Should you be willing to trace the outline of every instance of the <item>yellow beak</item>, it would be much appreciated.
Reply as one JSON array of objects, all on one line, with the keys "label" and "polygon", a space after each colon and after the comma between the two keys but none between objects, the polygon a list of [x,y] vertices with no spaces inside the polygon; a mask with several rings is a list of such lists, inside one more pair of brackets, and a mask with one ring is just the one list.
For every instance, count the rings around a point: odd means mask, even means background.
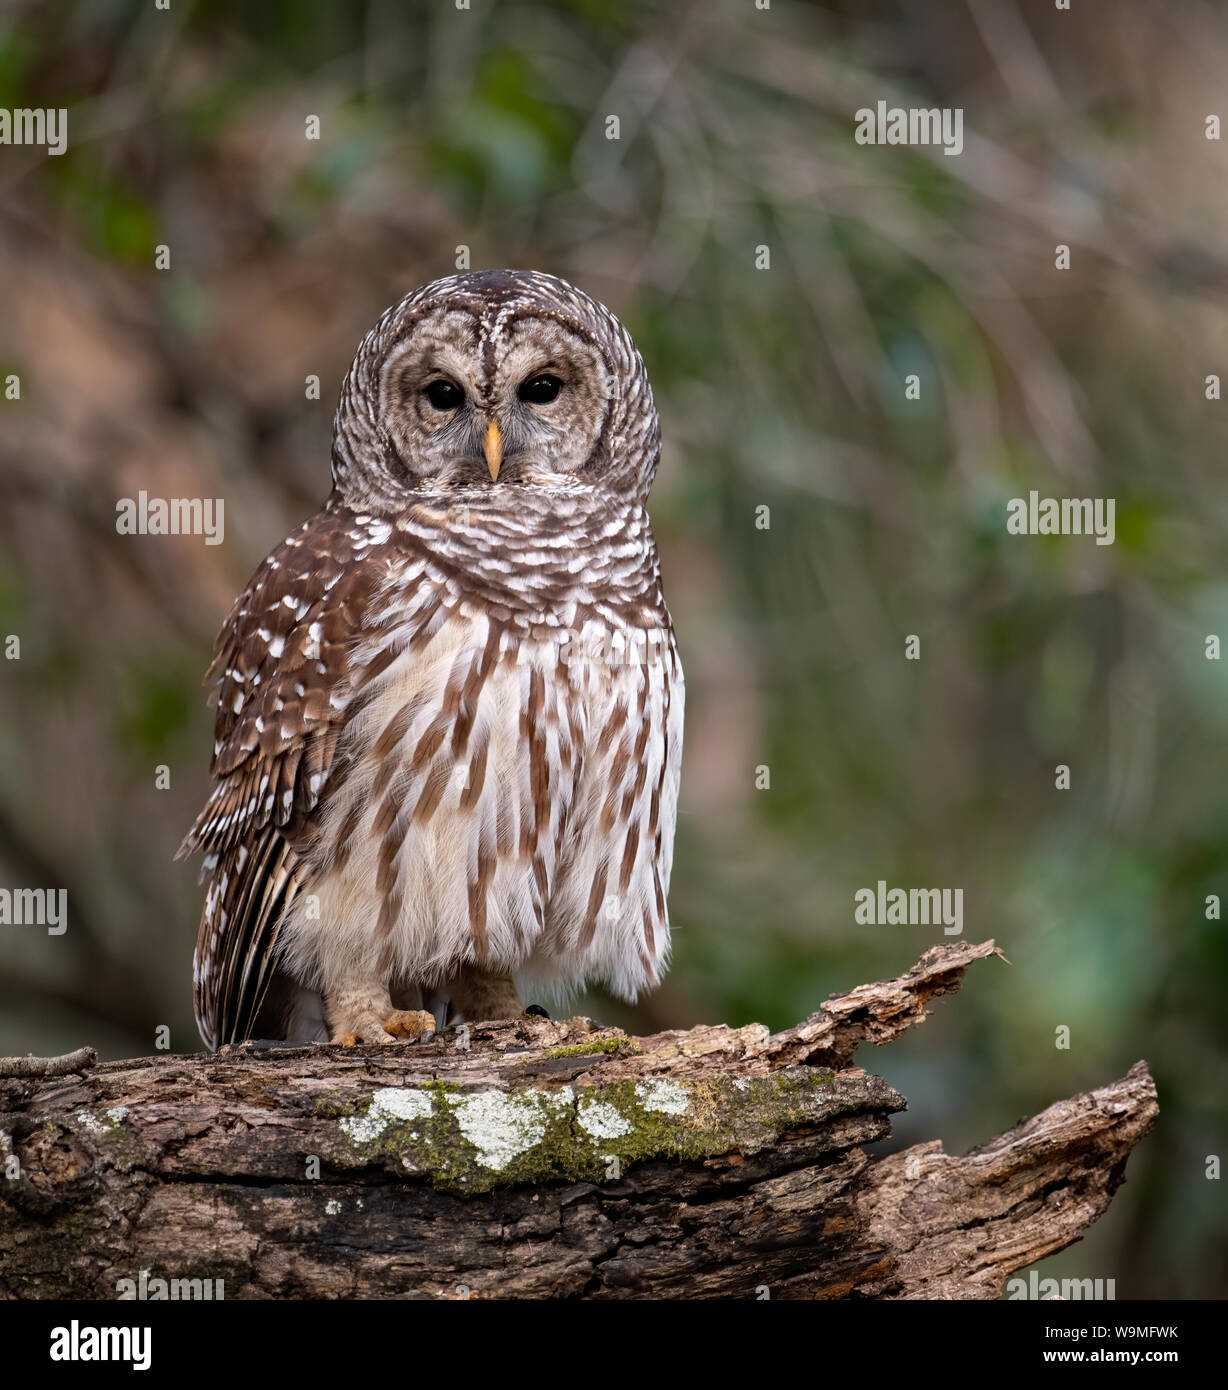
[{"label": "yellow beak", "polygon": [[501,433],[497,424],[491,420],[488,426],[484,439],[483,448],[485,459],[487,463],[492,482],[497,480],[502,460],[502,440]]}]

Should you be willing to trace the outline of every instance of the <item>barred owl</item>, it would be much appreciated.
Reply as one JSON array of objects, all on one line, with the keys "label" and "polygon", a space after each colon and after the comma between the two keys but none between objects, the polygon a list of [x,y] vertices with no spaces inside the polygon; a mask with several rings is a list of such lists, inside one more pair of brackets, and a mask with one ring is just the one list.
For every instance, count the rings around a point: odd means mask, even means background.
[{"label": "barred owl", "polygon": [[180,852],[202,849],[207,890],[193,967],[197,1022],[207,1046],[250,1037],[378,1043],[419,1036],[451,1017],[497,1018],[520,1012],[517,978],[560,994],[597,982],[628,1001],[660,982],[671,946],[667,907],[681,760],[684,686],[645,502],[660,457],[659,423],[642,358],[609,309],[560,279],[536,272],[493,270],[447,277],[414,291],[385,313],[363,340],[343,385],[333,427],[332,490],[321,509],[269,555],[236,602],[219,637],[213,662],[217,707],[211,794]]}]

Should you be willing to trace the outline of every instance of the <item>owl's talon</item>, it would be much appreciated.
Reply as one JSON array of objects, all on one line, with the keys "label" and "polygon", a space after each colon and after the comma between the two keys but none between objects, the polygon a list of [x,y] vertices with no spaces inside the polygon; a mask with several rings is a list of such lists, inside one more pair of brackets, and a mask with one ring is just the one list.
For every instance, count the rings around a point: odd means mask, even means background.
[{"label": "owl's talon", "polygon": [[382,1045],[394,1043],[397,1039],[383,1028],[377,1019],[366,1023],[351,1023],[350,1030],[337,1032],[331,1040],[334,1045],[348,1046],[367,1045]]},{"label": "owl's talon", "polygon": [[435,1015],[423,1010],[395,1010],[383,1020],[383,1028],[395,1039],[406,1038],[410,1040],[427,1041],[434,1035],[436,1024]]},{"label": "owl's talon", "polygon": [[527,1018],[532,1017],[538,1017],[550,1021],[550,1016],[546,1009],[539,1005],[535,1004],[530,1004],[524,1008],[522,1016]]}]

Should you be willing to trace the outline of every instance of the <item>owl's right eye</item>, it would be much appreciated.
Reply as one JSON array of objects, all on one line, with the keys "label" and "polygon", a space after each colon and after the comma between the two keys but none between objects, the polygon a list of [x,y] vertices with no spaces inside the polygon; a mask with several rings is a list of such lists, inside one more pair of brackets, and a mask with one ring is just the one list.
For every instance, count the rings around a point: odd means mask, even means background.
[{"label": "owl's right eye", "polygon": [[464,399],[464,391],[454,383],[445,379],[438,379],[429,383],[423,390],[433,408],[440,411],[453,411],[461,405]]}]

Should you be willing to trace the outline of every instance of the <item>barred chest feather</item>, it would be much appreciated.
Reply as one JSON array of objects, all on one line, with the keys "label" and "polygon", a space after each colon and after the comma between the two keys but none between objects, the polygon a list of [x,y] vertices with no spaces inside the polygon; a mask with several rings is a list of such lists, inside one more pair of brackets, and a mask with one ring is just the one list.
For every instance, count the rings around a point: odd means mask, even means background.
[{"label": "barred chest feather", "polygon": [[667,964],[670,931],[666,911],[681,755],[684,682],[657,576],[655,547],[642,510],[572,518],[556,506],[548,528],[492,516],[441,517],[420,506],[396,523],[404,534],[389,538],[387,573],[352,650],[349,703],[334,762],[309,832],[296,846],[305,872],[281,934],[285,962],[302,983],[316,988],[349,969],[370,968],[404,983],[439,986],[464,963],[526,975],[548,989],[601,982],[628,999],[657,983]]}]

